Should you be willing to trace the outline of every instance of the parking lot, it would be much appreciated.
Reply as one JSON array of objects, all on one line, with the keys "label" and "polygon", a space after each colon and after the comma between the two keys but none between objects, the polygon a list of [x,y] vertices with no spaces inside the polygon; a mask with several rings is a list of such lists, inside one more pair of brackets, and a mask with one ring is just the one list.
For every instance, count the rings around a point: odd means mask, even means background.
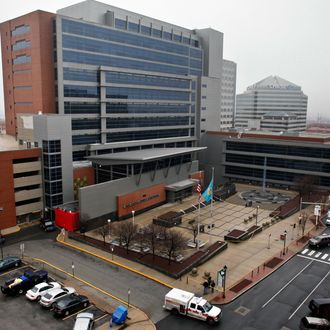
[{"label": "parking lot", "polygon": [[[13,329],[45,329],[52,330],[59,329],[63,330],[68,329],[72,329],[75,321],[76,313],[63,318],[54,317],[52,310],[43,309],[37,302],[32,302],[25,298],[25,294],[18,296],[10,296],[0,293],[1,328],[9,330]],[[104,323],[109,322],[111,315],[94,305],[92,301],[90,305],[81,311],[93,313],[95,322],[95,329]],[[36,269],[26,264],[23,264],[22,266],[16,269],[0,274],[0,284],[3,285],[5,281],[16,277],[28,270],[34,270]],[[56,281],[63,285],[59,280],[50,276],[48,282]]]}]

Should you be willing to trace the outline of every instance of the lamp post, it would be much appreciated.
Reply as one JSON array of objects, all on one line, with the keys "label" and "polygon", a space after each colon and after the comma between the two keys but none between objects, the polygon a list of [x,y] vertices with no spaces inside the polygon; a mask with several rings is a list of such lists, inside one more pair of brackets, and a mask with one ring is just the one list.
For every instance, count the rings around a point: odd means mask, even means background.
[{"label": "lamp post", "polygon": [[256,209],[256,225],[257,227],[258,218],[259,204]]},{"label": "lamp post", "polygon": [[270,249],[270,242],[271,234],[269,234],[268,241],[268,249]]},{"label": "lamp post", "polygon": [[111,219],[109,219],[107,220],[108,224],[108,228],[109,242],[110,244],[110,240],[111,232],[110,231]]},{"label": "lamp post", "polygon": [[132,221],[134,227],[134,222],[135,218],[134,220],[135,210],[130,211],[132,212]]},{"label": "lamp post", "polygon": [[73,260],[72,262],[72,267],[71,265],[72,269],[72,276],[75,277],[75,268]]},{"label": "lamp post", "polygon": [[223,298],[226,298],[225,290],[226,286],[226,275],[227,267],[225,264],[223,268],[224,273],[223,278]]},{"label": "lamp post", "polygon": [[285,255],[286,244],[286,240],[287,232],[285,229],[284,233],[283,237],[284,236],[283,244],[284,243],[283,251],[283,255]]},{"label": "lamp post", "polygon": [[127,292],[128,296],[127,304],[128,302],[127,306],[128,304],[128,308],[129,310],[130,298],[130,292],[131,294],[130,287]]}]

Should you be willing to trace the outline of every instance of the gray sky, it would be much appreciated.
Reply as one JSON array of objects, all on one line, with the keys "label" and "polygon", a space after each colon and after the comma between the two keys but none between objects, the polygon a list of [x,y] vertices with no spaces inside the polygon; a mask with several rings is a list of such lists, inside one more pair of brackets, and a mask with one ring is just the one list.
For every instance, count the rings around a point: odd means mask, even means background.
[{"label": "gray sky", "polygon": [[[241,93],[250,85],[270,75],[278,75],[302,87],[304,93],[308,95],[308,118],[316,118],[319,113],[323,117],[330,116],[330,0],[206,0],[200,1],[192,0],[188,2],[175,0],[157,1],[143,0],[103,0],[102,2],[178,25],[191,29],[211,27],[224,33],[224,58],[235,61],[237,65],[237,93]],[[54,12],[58,9],[80,2],[73,0],[12,0],[1,3],[0,22],[8,20],[38,9]],[[1,78],[0,87],[0,117],[3,117],[3,91]],[[2,68],[0,74],[2,78]]]}]

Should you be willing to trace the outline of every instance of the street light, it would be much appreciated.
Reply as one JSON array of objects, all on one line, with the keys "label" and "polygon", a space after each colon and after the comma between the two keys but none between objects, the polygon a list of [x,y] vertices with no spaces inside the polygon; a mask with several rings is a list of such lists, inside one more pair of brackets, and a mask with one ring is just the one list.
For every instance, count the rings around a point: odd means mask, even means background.
[{"label": "street light", "polygon": [[108,228],[109,242],[110,244],[110,235],[111,237],[110,233],[110,229],[111,219],[109,219],[107,220],[108,224]]},{"label": "street light", "polygon": [[259,206],[258,204],[256,211],[256,225],[257,227],[258,217]]},{"label": "street light", "polygon": [[284,244],[283,251],[283,255],[285,255],[286,244],[286,240],[287,232],[285,229],[284,233],[283,237],[284,235],[284,241],[283,239]]},{"label": "street light", "polygon": [[72,269],[72,276],[75,277],[75,271],[74,273],[75,267],[73,261],[72,262],[72,267],[71,265]]},{"label": "street light", "polygon": [[113,261],[113,257],[114,247],[112,244],[111,246],[112,259]]},{"label": "street light", "polygon": [[129,309],[130,299],[130,294],[131,292],[129,288],[127,294],[128,292],[128,302],[127,300],[128,304],[126,305],[128,305],[128,309]]},{"label": "street light", "polygon": [[135,210],[133,210],[131,211],[132,215],[132,222],[134,226],[134,220]]},{"label": "street light", "polygon": [[223,280],[223,298],[226,298],[226,279],[227,271],[227,267],[225,264],[223,267],[223,278],[222,276]]}]

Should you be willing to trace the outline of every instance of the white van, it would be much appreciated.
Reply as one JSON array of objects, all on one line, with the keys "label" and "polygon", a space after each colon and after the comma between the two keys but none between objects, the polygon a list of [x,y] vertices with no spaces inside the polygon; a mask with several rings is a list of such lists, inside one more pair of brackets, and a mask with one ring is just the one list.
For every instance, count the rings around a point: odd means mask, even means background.
[{"label": "white van", "polygon": [[94,320],[94,315],[91,313],[81,313],[77,314],[75,323],[73,329],[74,330],[90,330],[93,328]]}]

